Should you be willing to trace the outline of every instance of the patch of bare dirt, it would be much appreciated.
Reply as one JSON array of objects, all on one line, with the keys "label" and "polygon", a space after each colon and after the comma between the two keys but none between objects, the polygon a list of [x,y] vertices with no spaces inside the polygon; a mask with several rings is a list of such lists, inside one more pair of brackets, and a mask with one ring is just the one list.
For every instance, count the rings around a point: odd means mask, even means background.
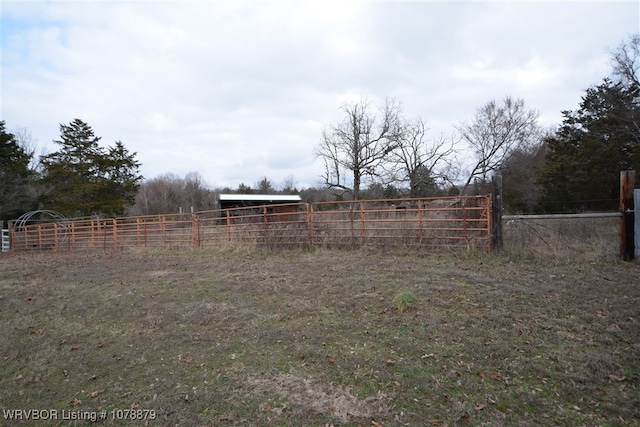
[{"label": "patch of bare dirt", "polygon": [[356,418],[363,418],[374,419],[386,416],[389,411],[389,398],[382,394],[364,399],[360,399],[352,394],[349,388],[338,384],[319,384],[311,379],[299,376],[294,372],[272,375],[266,374],[250,377],[249,382],[255,393],[264,394],[276,394],[289,400],[291,403],[309,408],[315,411],[332,417],[341,422],[348,422]]}]

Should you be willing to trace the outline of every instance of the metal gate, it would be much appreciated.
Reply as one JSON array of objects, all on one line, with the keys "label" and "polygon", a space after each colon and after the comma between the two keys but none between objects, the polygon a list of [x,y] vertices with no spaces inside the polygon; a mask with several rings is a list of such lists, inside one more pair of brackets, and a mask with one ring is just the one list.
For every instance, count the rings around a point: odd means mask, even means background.
[{"label": "metal gate", "polygon": [[4,252],[8,252],[10,249],[10,241],[9,230],[7,229],[2,229],[1,232],[1,251]]}]

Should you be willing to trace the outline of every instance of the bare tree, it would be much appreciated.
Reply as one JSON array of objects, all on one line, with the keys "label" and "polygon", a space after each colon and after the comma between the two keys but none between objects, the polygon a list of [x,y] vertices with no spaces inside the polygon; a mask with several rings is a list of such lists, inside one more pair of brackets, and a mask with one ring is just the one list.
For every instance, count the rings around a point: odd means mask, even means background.
[{"label": "bare tree", "polygon": [[396,147],[390,154],[389,159],[385,166],[388,182],[401,183],[408,183],[411,197],[425,196],[437,188],[437,181],[447,181],[452,165],[451,158],[455,151],[456,142],[453,138],[449,139],[442,137],[438,139],[429,141],[427,137],[427,128],[424,119],[419,117],[407,122],[402,125],[403,132]]},{"label": "bare tree", "polygon": [[511,213],[533,213],[541,194],[542,186],[536,182],[536,172],[543,162],[546,149],[543,137],[537,143],[517,148],[506,158],[501,167],[501,171],[503,178],[503,185],[502,189],[503,205],[506,210]]},{"label": "bare tree", "polygon": [[494,99],[477,110],[474,120],[469,123],[463,123],[456,127],[462,137],[471,147],[475,156],[474,163],[468,178],[463,188],[463,195],[474,178],[479,177],[482,182],[487,182],[489,173],[500,168],[504,161],[515,148],[529,144],[536,140],[539,135],[539,129],[537,123],[539,113],[535,110],[525,107],[524,100],[507,97],[499,105]]},{"label": "bare tree", "polygon": [[640,34],[633,34],[627,42],[623,42],[616,50],[611,52],[612,58],[611,63],[613,67],[613,75],[633,96],[629,97],[630,102],[626,109],[622,109],[622,120],[633,130],[630,134],[630,139],[638,143],[638,135],[640,135],[640,114],[639,110],[640,98]]},{"label": "bare tree", "polygon": [[640,34],[633,34],[630,38],[628,42],[621,44],[616,50],[611,52],[612,57],[611,64],[613,67],[613,75],[627,86],[640,86],[639,74],[640,72]]},{"label": "bare tree", "polygon": [[215,200],[213,192],[208,189],[197,172],[189,172],[184,179],[170,173],[144,181],[141,185],[137,194],[135,204],[129,210],[129,215],[151,215],[173,213],[210,210],[215,209]]},{"label": "bare tree", "polygon": [[26,127],[20,127],[13,130],[12,132],[15,136],[16,140],[18,144],[25,152],[25,153],[31,157],[31,160],[28,167],[32,170],[37,170],[39,163],[38,156],[36,156],[37,145],[31,133]]},{"label": "bare tree", "polygon": [[183,198],[184,208],[189,210],[198,211],[215,209],[215,199],[212,191],[208,188],[201,175],[197,172],[193,171],[186,174],[183,183]]},{"label": "bare tree", "polygon": [[381,172],[380,165],[397,146],[401,133],[400,105],[393,100],[387,98],[379,111],[379,116],[372,113],[369,103],[366,99],[350,104],[345,104],[342,109],[346,116],[342,121],[331,126],[323,131],[321,144],[316,148],[316,154],[324,159],[325,171],[322,177],[328,188],[339,189],[352,195],[354,199],[360,199],[360,190],[364,180],[378,176]]},{"label": "bare tree", "polygon": [[294,176],[295,175],[290,174],[284,178],[282,185],[282,192],[285,193],[297,193],[298,191],[296,187],[296,180]]}]

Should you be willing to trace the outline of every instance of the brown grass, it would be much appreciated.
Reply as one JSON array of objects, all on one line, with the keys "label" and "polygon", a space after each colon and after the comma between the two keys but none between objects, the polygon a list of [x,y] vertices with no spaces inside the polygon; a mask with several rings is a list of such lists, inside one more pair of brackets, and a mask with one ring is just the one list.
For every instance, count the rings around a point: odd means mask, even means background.
[{"label": "brown grass", "polygon": [[503,228],[504,248],[507,253],[518,256],[531,256],[544,259],[561,259],[568,262],[578,260],[585,262],[614,260],[618,257],[619,249],[619,236],[620,218],[564,218],[563,219],[513,220],[503,221]]},{"label": "brown grass", "polygon": [[[638,264],[613,261],[557,260],[452,253],[440,254],[395,251],[298,251],[272,252],[229,248],[224,250],[87,253],[12,253],[0,255],[0,406],[4,409],[43,409],[96,411],[131,408],[157,411],[151,425],[359,426],[452,425],[640,425],[640,270]],[[400,314],[392,300],[399,291],[413,292],[418,300],[409,311]],[[49,425],[42,422],[16,422],[0,418],[1,425]],[[144,422],[106,420],[101,425],[138,425]]]}]

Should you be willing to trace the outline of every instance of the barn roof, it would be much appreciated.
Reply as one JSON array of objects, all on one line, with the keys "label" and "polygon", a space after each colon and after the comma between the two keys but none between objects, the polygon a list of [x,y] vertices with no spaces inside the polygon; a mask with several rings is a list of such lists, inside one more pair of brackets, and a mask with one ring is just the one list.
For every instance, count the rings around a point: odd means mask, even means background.
[{"label": "barn roof", "polygon": [[217,197],[221,201],[243,201],[260,202],[281,203],[300,202],[302,198],[298,195],[280,195],[258,194],[221,194]]}]

